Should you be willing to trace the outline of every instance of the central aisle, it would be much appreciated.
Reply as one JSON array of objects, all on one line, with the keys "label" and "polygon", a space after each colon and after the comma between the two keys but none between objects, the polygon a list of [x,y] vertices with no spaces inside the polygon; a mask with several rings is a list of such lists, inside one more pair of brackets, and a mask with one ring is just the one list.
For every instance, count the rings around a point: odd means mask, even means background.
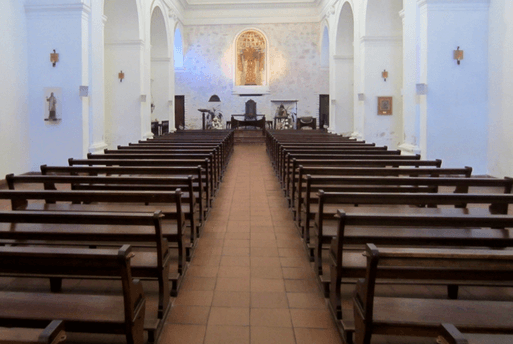
[{"label": "central aisle", "polygon": [[161,344],[176,343],[224,343],[252,343],[279,344],[298,343],[341,343],[303,248],[278,182],[263,145],[237,145],[215,202],[178,297],[175,301],[160,341]]}]

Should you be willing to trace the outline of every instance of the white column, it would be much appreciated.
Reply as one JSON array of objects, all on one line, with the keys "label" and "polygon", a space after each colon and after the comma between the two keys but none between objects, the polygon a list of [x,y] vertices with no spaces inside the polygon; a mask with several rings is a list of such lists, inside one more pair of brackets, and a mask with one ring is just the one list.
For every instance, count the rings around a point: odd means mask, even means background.
[{"label": "white column", "polygon": [[104,78],[105,74],[104,65],[105,48],[104,39],[104,32],[105,24],[108,19],[103,13],[102,0],[93,0],[93,9],[91,17],[91,37],[90,41],[91,47],[90,70],[89,93],[89,102],[90,106],[89,117],[89,153],[101,153],[108,146],[105,142],[105,91]]},{"label": "white column", "polygon": [[406,1],[403,3],[404,9],[399,13],[402,19],[403,29],[403,57],[402,55],[403,67],[402,98],[403,113],[402,120],[402,130],[399,148],[404,154],[420,154],[420,149],[419,143],[420,141],[420,113],[417,104],[417,98],[416,91],[418,58],[417,51],[417,39],[419,34],[417,16],[417,6],[416,2]]}]

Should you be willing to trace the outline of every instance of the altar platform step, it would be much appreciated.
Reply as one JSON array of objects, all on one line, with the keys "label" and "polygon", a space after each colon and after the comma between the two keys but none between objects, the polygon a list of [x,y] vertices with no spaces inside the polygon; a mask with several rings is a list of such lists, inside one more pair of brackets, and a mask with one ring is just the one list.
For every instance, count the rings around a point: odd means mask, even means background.
[{"label": "altar platform step", "polygon": [[236,129],[234,134],[235,144],[265,144],[265,137],[262,133],[262,129],[259,128],[254,130],[250,129]]}]

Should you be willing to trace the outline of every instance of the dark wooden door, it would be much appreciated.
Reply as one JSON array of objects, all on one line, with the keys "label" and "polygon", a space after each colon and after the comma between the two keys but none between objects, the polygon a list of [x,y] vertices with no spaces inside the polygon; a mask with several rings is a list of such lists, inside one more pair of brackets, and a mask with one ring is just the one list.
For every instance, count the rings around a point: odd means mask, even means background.
[{"label": "dark wooden door", "polygon": [[176,130],[181,128],[183,130],[185,126],[185,106],[184,108],[185,96],[183,95],[175,95],[175,126]]},{"label": "dark wooden door", "polygon": [[329,128],[329,95],[324,94],[321,94],[319,99],[319,128],[324,130],[324,126],[328,126]]}]

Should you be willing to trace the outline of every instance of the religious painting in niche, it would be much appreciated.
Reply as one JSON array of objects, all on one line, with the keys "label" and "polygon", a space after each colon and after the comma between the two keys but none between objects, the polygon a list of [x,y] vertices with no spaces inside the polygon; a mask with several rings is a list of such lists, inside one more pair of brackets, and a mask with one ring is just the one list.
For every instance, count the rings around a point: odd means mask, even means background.
[{"label": "religious painting in niche", "polygon": [[242,33],[238,38],[236,44],[237,59],[236,64],[236,86],[258,86],[265,85],[265,73],[266,41],[264,36],[256,30],[249,30]]},{"label": "religious painting in niche", "polygon": [[392,97],[378,97],[378,115],[392,115]]}]

